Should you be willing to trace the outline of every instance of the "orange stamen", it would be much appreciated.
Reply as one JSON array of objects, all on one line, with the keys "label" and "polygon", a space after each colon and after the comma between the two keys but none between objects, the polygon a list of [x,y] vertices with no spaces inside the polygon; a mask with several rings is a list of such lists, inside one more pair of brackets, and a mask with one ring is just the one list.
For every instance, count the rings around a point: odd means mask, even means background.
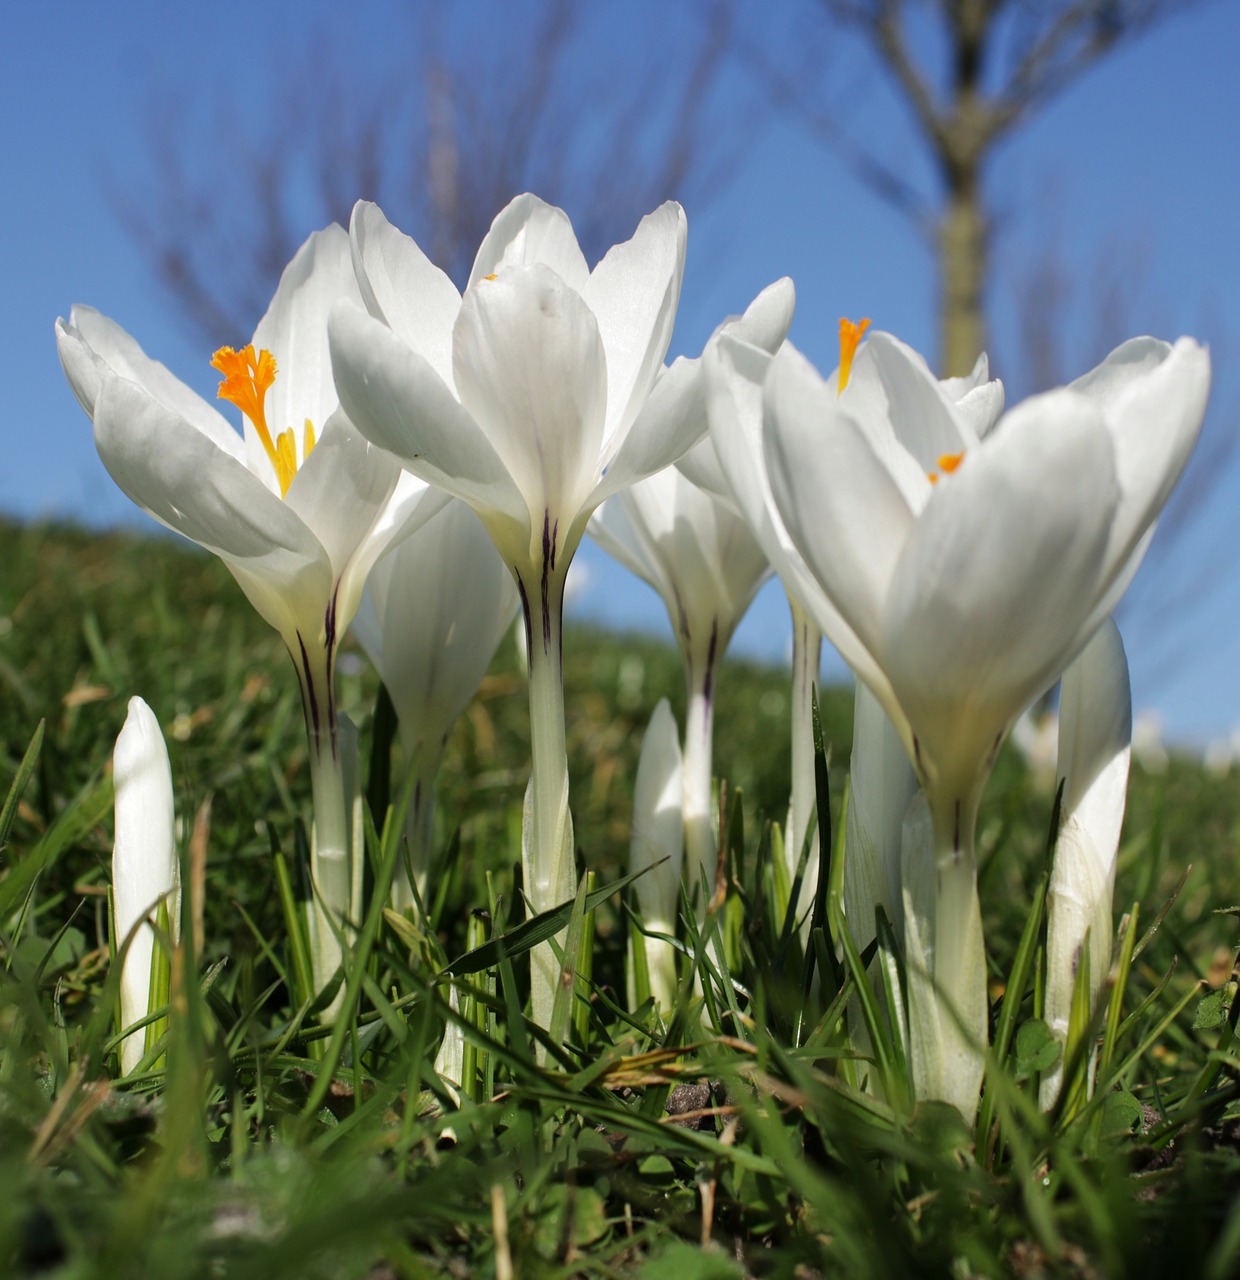
[{"label": "orange stamen", "polygon": [[[227,400],[236,405],[251,422],[276,473],[282,497],[286,496],[298,468],[295,435],[290,427],[273,440],[265,415],[265,397],[277,374],[276,362],[272,353],[264,348],[256,354],[253,345],[249,344],[240,351],[227,347],[218,348],[211,361],[211,367],[224,375],[217,394],[218,398]],[[308,456],[314,444],[313,428],[307,419],[304,456]]]},{"label": "orange stamen", "polygon": [[846,387],[849,380],[853,360],[861,340],[871,323],[870,319],[864,318],[856,323],[841,317],[839,324],[840,355],[837,394],[841,394]]}]

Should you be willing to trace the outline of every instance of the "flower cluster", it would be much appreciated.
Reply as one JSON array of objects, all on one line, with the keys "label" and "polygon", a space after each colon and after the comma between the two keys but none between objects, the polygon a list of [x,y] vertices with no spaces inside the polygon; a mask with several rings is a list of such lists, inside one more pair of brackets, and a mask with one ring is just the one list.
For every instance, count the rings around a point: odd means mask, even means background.
[{"label": "flower cluster", "polygon": [[[945,1099],[969,1117],[977,1105],[990,1016],[974,845],[978,805],[997,750],[1021,713],[1065,673],[1060,753],[1065,808],[1051,893],[1047,1018],[1062,1040],[1081,955],[1088,950],[1093,999],[1104,968],[1131,721],[1123,650],[1110,619],[1201,429],[1210,379],[1209,355],[1193,341],[1130,340],[1078,381],[1009,409],[983,357],[970,377],[939,380],[919,355],[891,335],[842,321],[839,366],[825,378],[786,339],[795,304],[791,281],[779,281],[716,330],[699,357],[666,362],[684,270],[687,222],[678,204],[664,204],[590,269],[564,212],[525,194],[495,218],[463,292],[372,204],[358,203],[348,232],[334,226],[312,235],[290,264],[250,344],[213,353],[222,398],[241,412],[241,434],[101,314],[80,306],[56,326],[61,359],[110,475],[151,516],[220,556],[258,611],[283,637],[297,673],[311,749],[314,899],[306,926],[326,1018],[347,942],[364,909],[351,731],[335,709],[335,655],[351,623],[390,691],[412,777],[406,864],[392,885],[392,906],[418,918],[430,863],[435,779],[447,737],[519,608],[528,651],[532,762],[523,841],[523,891],[533,914],[571,900],[577,884],[563,710],[562,609],[567,570],[586,532],[661,594],[684,659],[687,695],[683,741],[666,702],[654,712],[637,777],[632,846],[643,932],[642,985],[664,1014],[695,997],[676,933],[706,924],[727,891],[718,874],[711,755],[713,697],[727,643],[765,577],[779,575],[795,623],[791,802],[781,841],[785,912],[807,937],[818,870],[810,718],[823,636],[857,673],[856,734],[845,839],[844,914],[859,952],[887,925],[900,945],[906,982],[899,1028],[919,1098]],[[141,1022],[155,933],[175,947],[176,867],[154,717],[137,702],[117,748],[117,935],[130,935],[122,1023]],[[550,1029],[561,974],[555,938],[530,952],[531,1017]],[[121,1048],[127,1070],[142,1056],[131,1034]],[[151,787],[146,833],[133,797]],[[162,901],[168,929],[153,931],[149,912]]]}]

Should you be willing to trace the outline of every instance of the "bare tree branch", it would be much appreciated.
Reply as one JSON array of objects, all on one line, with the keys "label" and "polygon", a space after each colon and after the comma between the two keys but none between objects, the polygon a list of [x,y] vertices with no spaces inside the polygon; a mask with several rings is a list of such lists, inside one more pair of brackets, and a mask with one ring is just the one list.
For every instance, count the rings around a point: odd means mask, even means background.
[{"label": "bare tree branch", "polygon": [[[601,76],[597,65],[579,55],[589,12],[570,0],[540,0],[526,24],[523,42],[462,43],[441,21],[438,5],[416,6],[392,35],[392,44],[403,48],[404,77],[364,75],[343,63],[326,32],[313,35],[272,73],[269,101],[246,130],[221,90],[194,118],[173,88],[158,91],[148,115],[150,178],[142,185],[111,183],[111,199],[162,284],[198,335],[217,345],[251,331],[284,267],[309,231],[330,221],[346,223],[356,198],[375,199],[459,283],[464,283],[477,246],[496,212],[524,189],[567,207],[588,258],[630,234],[639,217],[667,198],[704,199],[735,170],[734,157],[761,116],[755,105],[726,127],[712,127],[720,106],[719,81],[732,41],[733,0],[712,0],[696,16],[688,55],[683,41],[629,67],[618,64]],[[317,68],[312,82],[302,72],[307,64]]]}]

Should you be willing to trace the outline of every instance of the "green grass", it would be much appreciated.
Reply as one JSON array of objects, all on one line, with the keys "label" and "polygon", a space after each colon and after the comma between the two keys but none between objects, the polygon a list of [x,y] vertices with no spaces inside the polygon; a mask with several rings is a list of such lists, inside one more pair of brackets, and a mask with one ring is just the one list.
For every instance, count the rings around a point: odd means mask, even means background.
[{"label": "green grass", "polygon": [[[647,1011],[624,1011],[625,908],[613,895],[571,926],[595,946],[591,981],[578,976],[563,1041],[543,1070],[525,1025],[514,878],[528,760],[527,702],[514,648],[507,643],[451,743],[440,786],[443,851],[433,936],[417,938],[374,911],[349,961],[351,1012],[331,1036],[289,998],[287,949],[272,852],[295,861],[310,788],[300,708],[288,658],[218,563],[173,541],[40,528],[0,528],[0,796],[16,776],[40,721],[44,733],[0,862],[0,1273],[60,1277],[632,1276],[700,1280],[716,1276],[1235,1275],[1240,1267],[1240,1129],[1228,980],[1236,946],[1237,850],[1240,787],[1177,758],[1161,777],[1134,768],[1116,906],[1140,905],[1132,942],[1147,931],[1191,862],[1184,889],[1135,956],[1106,1034],[1098,1095],[1074,1117],[1036,1114],[1035,915],[1054,798],[1012,752],[1002,756],[982,809],[982,891],[998,1024],[1011,1049],[990,1082],[982,1141],[938,1106],[907,1114],[857,1091],[836,1016],[847,1000],[829,974],[807,984],[801,951],[770,912],[763,830],[787,805],[788,679],[783,671],[731,662],[718,685],[716,770],[742,793],[728,802],[733,895],[722,917],[731,984],[700,948],[711,1026],[682,1020],[661,1035]],[[173,984],[166,1065],[116,1084],[106,924],[112,746],[133,693],[149,701],[167,730],[186,848],[207,851],[201,955],[189,948]],[[683,707],[679,658],[668,645],[575,629],[565,638],[568,733],[576,839],[600,887],[624,877],[632,779],[645,720],[660,695]],[[495,936],[508,938],[457,979],[475,1073],[456,1111],[430,1069],[446,1012],[437,967]],[[837,828],[851,734],[851,694],[829,689],[823,705]],[[340,692],[369,756],[376,683],[359,660],[345,659]],[[372,875],[381,881],[397,848],[391,835],[371,840]]]}]

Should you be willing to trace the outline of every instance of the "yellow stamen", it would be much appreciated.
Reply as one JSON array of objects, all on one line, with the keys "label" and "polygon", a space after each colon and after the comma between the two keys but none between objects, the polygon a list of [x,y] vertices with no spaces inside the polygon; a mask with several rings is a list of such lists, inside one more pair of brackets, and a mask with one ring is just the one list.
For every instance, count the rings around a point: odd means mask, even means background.
[{"label": "yellow stamen", "polygon": [[[265,415],[265,396],[275,379],[278,370],[273,354],[264,348],[256,354],[251,343],[239,351],[229,347],[222,347],[214,353],[210,366],[224,375],[217,394],[219,398],[227,400],[236,405],[251,422],[276,473],[282,497],[286,496],[298,468],[295,437],[292,428],[283,431],[274,442]],[[303,461],[314,445],[313,429],[307,419]]]},{"label": "yellow stamen", "polygon": [[304,421],[304,431],[303,440],[304,444],[303,463],[310,455],[315,445],[316,441],[315,433],[313,425],[310,419],[306,418]]},{"label": "yellow stamen", "polygon": [[484,277],[485,280],[489,281],[493,281],[497,279],[497,275],[495,272]]},{"label": "yellow stamen", "polygon": [[853,360],[860,342],[871,322],[867,317],[856,323],[841,317],[839,325],[840,356],[837,395],[843,392],[849,380]]}]

